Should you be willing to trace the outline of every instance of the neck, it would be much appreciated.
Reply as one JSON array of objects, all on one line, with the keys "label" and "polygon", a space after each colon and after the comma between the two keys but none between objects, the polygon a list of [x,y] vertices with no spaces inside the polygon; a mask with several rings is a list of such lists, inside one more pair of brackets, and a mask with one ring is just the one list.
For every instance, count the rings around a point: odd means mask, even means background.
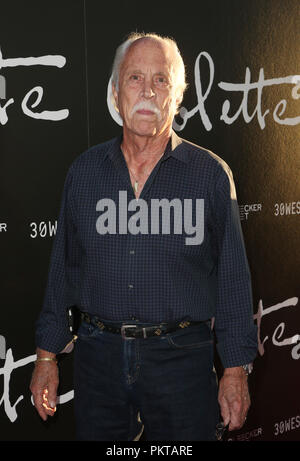
[{"label": "neck", "polygon": [[124,126],[123,133],[123,139],[121,147],[126,159],[129,163],[142,164],[154,161],[157,158],[161,156],[164,151],[171,136],[172,128],[169,129],[158,135],[152,136],[140,136],[128,130]]}]

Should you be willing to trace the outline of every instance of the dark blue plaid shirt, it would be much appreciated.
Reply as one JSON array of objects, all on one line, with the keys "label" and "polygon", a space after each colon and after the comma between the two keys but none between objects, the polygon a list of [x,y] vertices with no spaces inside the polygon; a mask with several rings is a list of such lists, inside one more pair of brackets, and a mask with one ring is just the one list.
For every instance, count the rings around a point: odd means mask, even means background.
[{"label": "dark blue plaid shirt", "polygon": [[[146,322],[168,322],[181,319],[206,320],[214,317],[218,351],[224,367],[231,367],[252,362],[257,352],[257,334],[253,319],[251,280],[241,228],[239,212],[231,170],[221,158],[207,150],[181,139],[173,132],[165,152],[150,174],[140,196],[148,206],[148,233],[124,232],[124,219],[136,214],[139,208],[132,212],[119,204],[120,191],[127,196],[128,205],[135,198],[127,166],[120,147],[121,136],[88,149],[73,162],[66,177],[56,235],[51,256],[47,287],[42,311],[37,324],[36,338],[37,346],[48,351],[59,353],[72,338],[68,325],[66,311],[69,306],[76,305],[82,310],[104,319],[119,321],[134,319]],[[185,199],[192,199],[193,225],[196,221],[196,199],[203,199],[204,225],[204,237],[201,244],[188,245],[186,238],[193,236],[185,231],[186,227],[182,225],[182,232],[175,232],[175,221],[170,220],[170,233],[164,233],[160,219],[158,233],[151,233],[151,199],[166,199],[170,202],[177,197],[183,205]],[[96,227],[98,218],[102,215],[104,225],[104,208],[100,212],[97,204],[100,199],[111,199],[115,205],[115,216],[111,211],[107,219],[116,217],[116,233],[100,234]]]}]

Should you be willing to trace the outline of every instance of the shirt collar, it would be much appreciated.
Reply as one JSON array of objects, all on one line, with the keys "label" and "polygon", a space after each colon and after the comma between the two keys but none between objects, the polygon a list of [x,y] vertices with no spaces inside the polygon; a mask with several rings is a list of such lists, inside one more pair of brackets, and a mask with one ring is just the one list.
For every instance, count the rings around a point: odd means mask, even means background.
[{"label": "shirt collar", "polygon": [[[173,157],[185,163],[188,163],[190,159],[189,152],[183,142],[183,139],[181,138],[172,130],[171,136],[166,148],[165,152],[161,160],[164,161],[170,157]],[[122,152],[120,147],[122,140],[122,134],[114,138],[114,139],[110,147],[107,151],[103,159],[107,156],[112,160],[116,161],[120,160],[120,153],[122,157]]]}]

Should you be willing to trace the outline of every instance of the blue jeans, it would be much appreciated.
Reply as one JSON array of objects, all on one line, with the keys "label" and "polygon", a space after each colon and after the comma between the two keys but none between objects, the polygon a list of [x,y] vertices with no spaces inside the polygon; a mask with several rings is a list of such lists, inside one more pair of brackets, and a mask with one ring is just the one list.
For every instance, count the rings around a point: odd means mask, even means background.
[{"label": "blue jeans", "polygon": [[[145,440],[150,441],[204,441],[215,440],[215,429],[219,419],[216,376],[213,367],[213,342],[212,333],[208,323],[193,326],[171,333],[144,339],[123,339],[120,335],[100,330],[97,326],[82,322],[78,332],[78,339],[75,346],[74,369],[74,404],[78,440],[119,441],[129,441],[134,439],[144,424]],[[138,321],[128,321],[129,324],[138,324]]]}]

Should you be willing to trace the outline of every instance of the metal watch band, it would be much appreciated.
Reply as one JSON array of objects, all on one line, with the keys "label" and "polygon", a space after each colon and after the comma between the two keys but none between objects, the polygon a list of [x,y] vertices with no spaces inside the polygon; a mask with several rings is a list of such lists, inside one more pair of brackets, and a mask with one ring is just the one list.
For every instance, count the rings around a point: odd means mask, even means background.
[{"label": "metal watch band", "polygon": [[244,370],[247,376],[249,376],[253,369],[253,364],[251,363],[243,365],[242,366],[242,367]]}]

